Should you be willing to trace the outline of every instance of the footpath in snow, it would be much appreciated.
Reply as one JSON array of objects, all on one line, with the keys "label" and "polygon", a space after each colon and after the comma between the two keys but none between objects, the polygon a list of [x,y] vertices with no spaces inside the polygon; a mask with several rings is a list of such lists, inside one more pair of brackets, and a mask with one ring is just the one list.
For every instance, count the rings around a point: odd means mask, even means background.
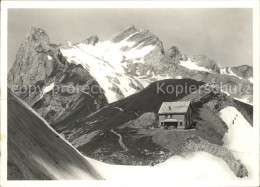
[{"label": "footpath in snow", "polygon": [[249,172],[249,178],[251,178],[253,173],[253,169],[254,163],[258,163],[254,161],[255,156],[253,153],[253,129],[251,125],[249,123],[243,116],[235,107],[229,106],[220,111],[220,116],[222,119],[226,124],[228,128],[228,132],[224,135],[223,139],[224,145],[225,146],[230,149],[236,158],[240,160],[245,165]]}]

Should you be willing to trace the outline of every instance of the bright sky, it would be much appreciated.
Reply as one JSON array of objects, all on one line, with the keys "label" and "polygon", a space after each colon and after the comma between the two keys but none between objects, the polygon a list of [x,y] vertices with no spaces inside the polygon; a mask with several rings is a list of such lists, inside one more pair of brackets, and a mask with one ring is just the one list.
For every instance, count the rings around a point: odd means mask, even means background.
[{"label": "bright sky", "polygon": [[96,35],[103,40],[107,39],[112,35],[122,29],[130,25],[134,25],[139,29],[147,29],[159,37],[163,43],[166,51],[173,45],[177,46],[182,53],[191,56],[194,54],[204,54],[211,58],[222,67],[231,66],[236,66],[244,64],[252,65],[253,36],[252,9],[232,9],[65,9],[13,9],[8,11],[8,64],[10,69],[15,59],[15,56],[20,45],[24,39],[27,31],[30,26],[39,27],[46,31],[52,42],[58,44],[67,40],[75,42],[81,41],[92,35]]}]

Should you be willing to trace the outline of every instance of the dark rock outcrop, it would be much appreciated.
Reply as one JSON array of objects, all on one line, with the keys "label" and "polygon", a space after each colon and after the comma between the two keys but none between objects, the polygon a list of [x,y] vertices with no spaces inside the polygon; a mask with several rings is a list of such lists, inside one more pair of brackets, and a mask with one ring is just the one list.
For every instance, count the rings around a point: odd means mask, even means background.
[{"label": "dark rock outcrop", "polygon": [[178,63],[179,63],[180,60],[182,60],[182,55],[178,48],[175,46],[171,47],[166,53],[166,56],[173,60],[173,62]]},{"label": "dark rock outcrop", "polygon": [[97,42],[98,44],[99,40],[98,36],[94,35],[95,36],[92,36],[82,42],[83,43],[89,45],[89,44],[95,46]]}]

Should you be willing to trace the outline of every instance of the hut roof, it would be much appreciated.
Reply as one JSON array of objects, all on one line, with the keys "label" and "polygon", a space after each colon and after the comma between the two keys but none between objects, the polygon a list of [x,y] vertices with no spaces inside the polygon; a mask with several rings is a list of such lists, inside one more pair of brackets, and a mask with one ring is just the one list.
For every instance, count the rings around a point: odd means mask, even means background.
[{"label": "hut roof", "polygon": [[163,102],[159,110],[158,114],[164,114],[181,113],[186,113],[189,107],[191,102],[189,101],[181,101],[177,102]]}]

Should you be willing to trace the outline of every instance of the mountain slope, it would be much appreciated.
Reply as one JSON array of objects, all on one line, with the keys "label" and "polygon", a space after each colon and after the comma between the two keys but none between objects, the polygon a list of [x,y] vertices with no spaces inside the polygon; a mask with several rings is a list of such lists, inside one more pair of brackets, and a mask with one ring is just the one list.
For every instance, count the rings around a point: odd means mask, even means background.
[{"label": "mountain slope", "polygon": [[72,146],[67,143],[54,131],[47,126],[48,125],[33,112],[31,108],[9,92],[8,95],[8,180],[37,180],[48,179],[46,180],[55,179],[102,179],[102,178],[93,166],[78,152]]},{"label": "mountain slope", "polygon": [[[219,111],[227,106],[233,106],[237,108],[244,117],[252,124],[252,106],[234,100],[224,93],[223,93],[213,84],[204,84],[193,80],[187,79],[174,80],[170,79],[153,83],[149,86],[140,92],[117,102],[113,103],[90,115],[75,121],[67,119],[59,123],[54,126],[55,130],[63,135],[84,154],[90,157],[110,163],[138,165],[144,165],[163,162],[172,155],[178,155],[187,149],[185,143],[191,136],[196,136],[207,142],[209,146],[199,147],[204,151],[212,153],[211,147],[218,147],[217,150],[226,152],[224,158],[228,162],[232,168],[232,163],[237,162],[229,158],[235,159],[234,155],[228,156],[230,152],[223,148],[223,138],[229,129],[218,114]],[[194,118],[197,129],[180,131],[172,130],[165,131],[157,128],[158,124],[156,115],[162,102],[167,101],[191,101],[196,112]],[[176,96],[176,92],[172,93],[157,93],[158,84],[162,85],[162,90],[166,90],[170,86],[178,87],[179,86],[186,86],[188,90],[191,85],[196,86],[195,92],[182,93]],[[239,161],[233,171],[239,176],[247,176],[246,172],[238,170]],[[112,132],[120,134],[127,151],[123,149],[118,140],[118,136]]]},{"label": "mountain slope", "polygon": [[[174,88],[179,86],[188,87],[193,86],[196,90],[204,83],[198,81],[187,79],[170,79],[156,82],[155,82],[150,85],[142,91],[128,97],[117,102],[112,103],[106,106],[92,114],[83,118],[79,119],[75,121],[68,119],[61,121],[53,126],[57,132],[62,133],[68,131],[71,135],[72,129],[77,128],[77,130],[75,133],[79,134],[100,129],[105,130],[110,130],[111,128],[115,128],[129,121],[130,120],[135,119],[141,115],[146,112],[158,112],[160,106],[162,102],[169,101],[176,101],[185,96],[191,93],[189,89],[187,89],[187,92],[183,91],[178,94],[175,92],[167,93],[167,87],[172,87]],[[162,88],[158,91],[158,87]]]},{"label": "mountain slope", "polygon": [[[152,175],[154,180],[161,180],[167,177],[175,180],[184,179],[196,180],[197,179],[237,179],[225,162],[219,158],[202,151],[188,154],[187,156],[173,156],[164,163],[154,166],[135,166],[113,165],[107,164],[82,156],[50,128],[46,122],[22,101],[9,93],[8,98],[8,180],[32,180],[67,179],[101,179],[99,172],[106,179],[117,179],[119,178],[129,180],[136,180],[140,179],[144,180],[151,179]],[[200,166],[200,172],[195,172],[189,168]],[[211,167],[213,172],[208,172],[208,167]]]}]

